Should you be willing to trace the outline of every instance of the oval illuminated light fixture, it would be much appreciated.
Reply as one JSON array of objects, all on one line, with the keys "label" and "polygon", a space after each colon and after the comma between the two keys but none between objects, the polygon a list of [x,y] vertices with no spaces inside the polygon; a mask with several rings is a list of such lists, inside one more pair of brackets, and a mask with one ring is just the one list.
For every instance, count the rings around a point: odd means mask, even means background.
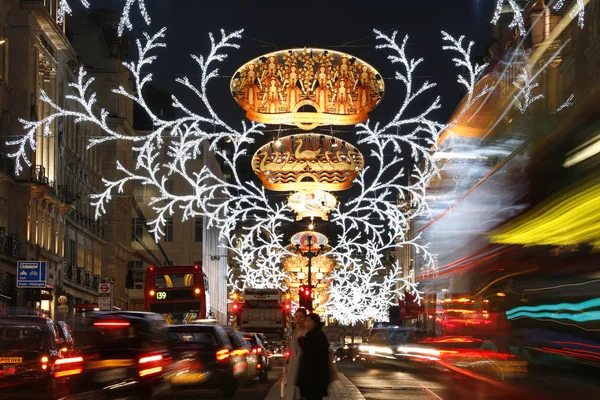
[{"label": "oval illuminated light fixture", "polygon": [[350,188],[353,181],[364,168],[364,158],[357,148],[351,144],[336,137],[314,133],[288,135],[279,139],[279,144],[270,142],[258,149],[252,158],[251,163],[253,171],[262,182],[266,189],[277,191],[293,191],[312,192],[317,190],[326,191],[338,191]]},{"label": "oval illuminated light fixture", "polygon": [[246,63],[235,72],[230,83],[230,90],[233,97],[246,112],[246,117],[253,121],[268,124],[284,124],[295,125],[304,130],[311,130],[321,125],[353,125],[366,121],[370,111],[376,107],[383,97],[385,89],[384,81],[380,73],[370,65],[362,60],[349,54],[337,51],[315,48],[294,48],[266,54]]}]

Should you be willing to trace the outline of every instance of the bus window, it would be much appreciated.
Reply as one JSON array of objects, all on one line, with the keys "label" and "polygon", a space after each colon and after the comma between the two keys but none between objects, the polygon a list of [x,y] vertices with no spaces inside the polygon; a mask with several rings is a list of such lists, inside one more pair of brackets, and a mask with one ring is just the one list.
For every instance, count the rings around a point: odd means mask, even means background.
[{"label": "bus window", "polygon": [[194,278],[193,274],[166,274],[162,275],[155,275],[155,287],[158,289],[173,288],[177,288],[192,287],[194,284]]}]

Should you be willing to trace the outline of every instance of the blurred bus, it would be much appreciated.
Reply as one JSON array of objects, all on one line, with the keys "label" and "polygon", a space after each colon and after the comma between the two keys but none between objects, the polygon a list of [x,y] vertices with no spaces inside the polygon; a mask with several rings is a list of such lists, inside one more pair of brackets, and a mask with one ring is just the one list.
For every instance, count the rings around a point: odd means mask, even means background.
[{"label": "blurred bus", "polygon": [[175,266],[149,267],[145,272],[145,311],[158,313],[163,315],[169,324],[191,323],[195,320],[207,318],[207,311],[209,307],[208,281],[206,276],[203,272],[201,266]]}]

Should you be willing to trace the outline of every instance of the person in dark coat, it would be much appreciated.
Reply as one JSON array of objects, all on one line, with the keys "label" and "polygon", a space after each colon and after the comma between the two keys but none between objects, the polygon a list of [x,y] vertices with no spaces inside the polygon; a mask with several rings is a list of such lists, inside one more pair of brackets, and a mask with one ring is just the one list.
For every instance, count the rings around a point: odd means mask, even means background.
[{"label": "person in dark coat", "polygon": [[306,317],[305,327],[309,330],[305,336],[298,339],[298,343],[302,350],[298,372],[297,385],[300,390],[301,398],[308,400],[320,400],[328,394],[328,386],[330,382],[329,357],[329,343],[325,334],[322,330],[322,326],[319,315],[312,313]]}]

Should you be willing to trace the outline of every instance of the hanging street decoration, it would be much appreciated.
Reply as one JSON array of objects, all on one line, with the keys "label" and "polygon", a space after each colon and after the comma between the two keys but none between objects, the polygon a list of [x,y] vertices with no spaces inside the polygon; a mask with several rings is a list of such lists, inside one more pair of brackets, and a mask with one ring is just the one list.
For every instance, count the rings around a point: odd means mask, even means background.
[{"label": "hanging street decoration", "polygon": [[289,196],[288,201],[288,207],[297,214],[296,219],[297,221],[306,218],[320,218],[327,222],[328,218],[328,214],[336,207],[337,203],[335,196],[328,192],[321,190],[316,190],[308,192],[297,192]]},{"label": "hanging street decoration", "polygon": [[286,136],[279,139],[280,145],[276,142],[270,142],[260,148],[254,155],[252,159],[252,168],[266,189],[277,191],[300,191],[311,192],[317,190],[339,191],[350,188],[354,179],[360,174],[364,165],[364,160],[361,153],[350,143],[331,136],[311,133]]},{"label": "hanging street decoration", "polygon": [[384,89],[384,82],[381,76],[373,67],[361,60],[348,54],[332,50],[305,48],[284,50],[264,55],[248,62],[236,71],[231,81],[231,93],[235,99],[246,112],[246,117],[253,121],[268,124],[283,124],[296,125],[303,130],[311,130],[321,125],[354,125],[367,120],[368,114],[383,99]]}]

